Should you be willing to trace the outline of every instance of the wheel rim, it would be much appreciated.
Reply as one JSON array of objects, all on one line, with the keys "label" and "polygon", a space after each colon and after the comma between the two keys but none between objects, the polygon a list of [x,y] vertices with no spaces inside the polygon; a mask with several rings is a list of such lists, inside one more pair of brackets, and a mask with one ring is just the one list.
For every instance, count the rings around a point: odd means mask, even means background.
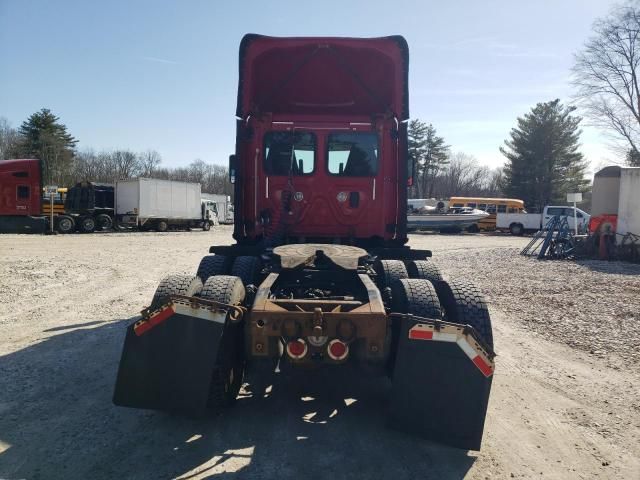
[{"label": "wheel rim", "polygon": [[65,218],[65,219],[60,220],[59,227],[61,230],[66,231],[71,229],[71,224],[70,220],[69,220]]}]

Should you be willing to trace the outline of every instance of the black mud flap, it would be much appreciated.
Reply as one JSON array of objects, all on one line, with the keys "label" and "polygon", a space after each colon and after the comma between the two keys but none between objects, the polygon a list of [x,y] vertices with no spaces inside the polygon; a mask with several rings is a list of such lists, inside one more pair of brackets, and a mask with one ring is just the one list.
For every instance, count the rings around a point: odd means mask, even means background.
[{"label": "black mud flap", "polygon": [[453,324],[441,326],[442,322],[420,323],[410,317],[401,319],[401,331],[394,370],[390,417],[392,427],[413,433],[436,442],[467,450],[480,450],[493,372],[493,354],[480,345],[464,326]]},{"label": "black mud flap", "polygon": [[198,412],[206,409],[213,371],[221,341],[225,319],[225,312],[206,314],[202,313],[198,316],[190,315],[186,307],[178,308],[169,305],[158,312],[145,324],[141,321],[133,324],[128,327],[118,372],[113,400],[116,405],[138,408]]}]

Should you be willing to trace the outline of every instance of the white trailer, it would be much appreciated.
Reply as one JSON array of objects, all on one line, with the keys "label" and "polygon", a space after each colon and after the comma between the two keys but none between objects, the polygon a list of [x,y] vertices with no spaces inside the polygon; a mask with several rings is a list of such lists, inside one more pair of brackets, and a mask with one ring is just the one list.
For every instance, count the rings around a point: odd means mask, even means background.
[{"label": "white trailer", "polygon": [[620,176],[619,202],[618,206],[617,233],[623,236],[629,234],[640,235],[640,168],[622,168]]},{"label": "white trailer", "polygon": [[521,235],[526,232],[531,232],[541,230],[553,216],[566,216],[570,228],[574,230],[575,226],[574,214],[577,219],[579,231],[586,231],[590,215],[580,209],[576,208],[574,213],[574,207],[570,206],[546,206],[542,213],[498,213],[496,217],[496,229],[501,230],[507,230],[513,235]]},{"label": "white trailer", "polygon": [[136,227],[143,229],[154,229],[158,231],[165,231],[171,228],[202,228],[207,231],[213,223],[210,211],[206,209],[201,200],[201,187],[199,183],[191,183],[165,180],[142,178],[123,180],[116,183],[115,199],[116,207],[116,219],[119,226]]}]

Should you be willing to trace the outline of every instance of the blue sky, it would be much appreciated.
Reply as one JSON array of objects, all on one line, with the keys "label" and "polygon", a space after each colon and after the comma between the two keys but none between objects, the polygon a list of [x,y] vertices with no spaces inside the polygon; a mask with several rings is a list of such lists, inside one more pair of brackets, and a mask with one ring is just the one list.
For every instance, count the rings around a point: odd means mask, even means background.
[{"label": "blue sky", "polygon": [[[402,34],[410,46],[410,116],[432,123],[453,149],[474,155],[483,163],[495,167],[505,162],[498,149],[519,117],[536,103],[557,98],[567,100],[572,90],[568,83],[572,57],[589,35],[593,20],[606,13],[615,2],[604,0],[519,0],[390,1],[251,1],[237,2],[207,1],[84,1],[0,0],[0,114],[17,127],[27,116],[43,107],[52,109],[80,141],[79,147],[96,149],[127,148],[138,151],[154,149],[161,153],[164,165],[185,165],[196,158],[223,164],[234,149],[234,119],[237,82],[237,47],[246,32],[283,36],[327,35],[332,36],[375,36]],[[582,138],[583,152],[595,167],[615,157],[608,151],[605,138],[597,130],[586,127]]]}]

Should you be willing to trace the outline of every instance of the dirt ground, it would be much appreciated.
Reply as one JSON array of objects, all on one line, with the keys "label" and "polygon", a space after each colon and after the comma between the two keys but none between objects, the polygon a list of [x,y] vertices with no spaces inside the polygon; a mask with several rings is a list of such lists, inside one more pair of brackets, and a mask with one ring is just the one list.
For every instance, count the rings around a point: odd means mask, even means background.
[{"label": "dirt ground", "polygon": [[489,300],[498,357],[482,452],[466,452],[444,447],[388,428],[384,420],[389,390],[383,381],[360,378],[334,383],[322,378],[301,385],[277,381],[267,399],[243,396],[225,416],[203,420],[187,419],[160,413],[114,407],[110,401],[126,326],[149,301],[159,280],[166,274],[180,271],[193,272],[210,245],[232,243],[229,227],[206,232],[71,235],[51,237],[15,235],[0,235],[0,479],[130,478],[135,479],[255,478],[410,479],[577,478],[640,479],[640,265],[597,262],[541,262],[516,255],[527,239],[484,235],[412,235],[411,246],[429,249],[447,277],[475,280]]}]

